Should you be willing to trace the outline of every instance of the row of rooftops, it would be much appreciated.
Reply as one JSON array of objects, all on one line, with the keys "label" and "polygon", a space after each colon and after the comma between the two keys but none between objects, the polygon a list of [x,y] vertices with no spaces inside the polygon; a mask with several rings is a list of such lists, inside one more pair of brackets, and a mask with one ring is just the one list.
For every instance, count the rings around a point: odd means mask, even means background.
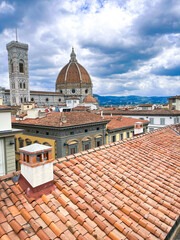
[{"label": "row of rooftops", "polygon": [[[153,110],[120,110],[116,109],[106,110],[106,108],[103,108],[103,112],[104,116],[105,114],[122,115],[144,115],[161,116],[178,116],[180,115],[180,111],[176,110],[172,110],[160,108],[157,108]],[[100,111],[98,110],[96,110],[93,112],[100,113]]]},{"label": "row of rooftops", "polygon": [[19,172],[6,176],[0,177],[0,237],[3,239],[69,239],[73,240],[78,239],[90,240],[97,239],[112,240],[124,239],[139,240],[150,239],[154,240],[159,239],[176,239],[173,234],[178,233],[178,229],[180,222],[180,150],[180,144],[179,125],[167,127],[129,139],[117,142],[55,160],[54,165],[54,183],[56,187],[49,195],[44,193],[39,199],[29,198],[16,180]]}]

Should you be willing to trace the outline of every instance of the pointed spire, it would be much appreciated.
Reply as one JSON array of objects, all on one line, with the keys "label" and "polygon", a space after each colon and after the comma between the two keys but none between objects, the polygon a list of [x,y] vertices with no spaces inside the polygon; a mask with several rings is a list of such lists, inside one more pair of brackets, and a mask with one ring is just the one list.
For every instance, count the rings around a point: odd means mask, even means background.
[{"label": "pointed spire", "polygon": [[71,57],[70,62],[77,62],[76,55],[74,51],[74,47],[72,47],[72,51],[70,57]]}]

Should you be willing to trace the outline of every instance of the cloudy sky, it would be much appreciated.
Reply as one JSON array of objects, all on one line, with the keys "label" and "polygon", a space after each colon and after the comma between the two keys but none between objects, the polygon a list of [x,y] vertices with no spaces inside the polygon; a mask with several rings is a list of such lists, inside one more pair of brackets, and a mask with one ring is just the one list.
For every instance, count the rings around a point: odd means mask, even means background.
[{"label": "cloudy sky", "polygon": [[30,84],[31,90],[43,90],[54,91],[57,76],[61,68],[69,61],[72,46],[74,46],[78,61],[82,65],[86,68],[90,75],[94,86],[94,93],[101,95],[110,95],[123,96],[128,95],[151,96],[163,96],[180,95],[180,0],[13,0],[0,0],[0,86],[9,88],[6,44],[15,39],[15,29],[18,28],[18,41],[29,44],[29,62]]}]

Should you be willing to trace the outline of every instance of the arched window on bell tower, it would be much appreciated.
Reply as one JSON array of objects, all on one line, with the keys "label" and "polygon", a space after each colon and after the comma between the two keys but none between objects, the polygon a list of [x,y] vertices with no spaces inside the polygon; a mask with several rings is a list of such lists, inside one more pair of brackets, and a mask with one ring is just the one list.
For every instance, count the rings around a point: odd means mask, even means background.
[{"label": "arched window on bell tower", "polygon": [[11,59],[10,64],[10,70],[12,74],[14,72],[13,63]]},{"label": "arched window on bell tower", "polygon": [[24,61],[21,59],[19,62],[19,71],[20,73],[24,73]]}]

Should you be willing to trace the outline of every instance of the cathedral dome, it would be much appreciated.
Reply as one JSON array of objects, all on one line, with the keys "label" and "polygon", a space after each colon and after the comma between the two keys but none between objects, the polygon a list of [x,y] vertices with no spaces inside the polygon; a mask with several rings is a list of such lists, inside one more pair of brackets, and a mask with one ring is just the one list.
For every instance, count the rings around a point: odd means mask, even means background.
[{"label": "cathedral dome", "polygon": [[73,48],[72,49],[71,58],[68,64],[63,67],[58,76],[56,82],[56,88],[57,90],[57,86],[63,84],[88,84],[92,85],[91,79],[88,73],[84,67],[77,62],[76,55]]}]

